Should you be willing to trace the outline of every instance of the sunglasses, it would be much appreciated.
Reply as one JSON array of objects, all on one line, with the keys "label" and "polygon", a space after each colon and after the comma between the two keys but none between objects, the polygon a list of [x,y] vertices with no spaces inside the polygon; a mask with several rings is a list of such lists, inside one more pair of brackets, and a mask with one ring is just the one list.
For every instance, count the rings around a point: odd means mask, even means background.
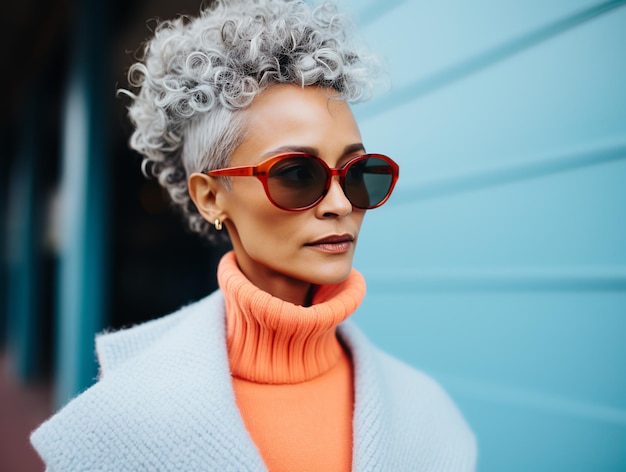
[{"label": "sunglasses", "polygon": [[299,211],[309,209],[317,205],[325,196],[330,188],[333,176],[339,176],[339,182],[347,198],[355,208],[366,210],[376,208],[385,203],[391,194],[399,175],[399,166],[389,157],[379,154],[366,154],[353,158],[340,168],[330,168],[321,158],[302,152],[293,152],[274,156],[256,166],[245,166],[226,168],[208,171],[208,176],[255,176],[262,182],[268,199],[278,208],[289,211]]}]

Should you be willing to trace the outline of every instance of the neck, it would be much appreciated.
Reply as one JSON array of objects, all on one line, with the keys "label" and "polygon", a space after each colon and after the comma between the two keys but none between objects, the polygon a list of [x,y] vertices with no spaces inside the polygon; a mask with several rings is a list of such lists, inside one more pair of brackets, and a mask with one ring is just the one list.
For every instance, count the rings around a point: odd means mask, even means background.
[{"label": "neck", "polygon": [[342,347],[335,334],[337,325],[353,313],[364,298],[365,284],[360,274],[354,270],[344,282],[338,284],[318,287],[312,297],[312,305],[308,307],[297,305],[273,296],[252,284],[238,268],[234,253],[225,254],[218,268],[218,280],[225,297],[227,317],[228,350],[232,373],[236,377],[263,383],[298,383],[318,376],[335,366],[342,354]]},{"label": "neck", "polygon": [[312,301],[311,294],[313,290],[313,284],[270,269],[264,270],[260,272],[251,268],[252,261],[245,255],[246,251],[241,247],[241,243],[235,238],[233,242],[234,254],[241,254],[237,261],[239,269],[248,280],[255,286],[261,290],[277,298],[296,305],[306,306],[310,306]]}]

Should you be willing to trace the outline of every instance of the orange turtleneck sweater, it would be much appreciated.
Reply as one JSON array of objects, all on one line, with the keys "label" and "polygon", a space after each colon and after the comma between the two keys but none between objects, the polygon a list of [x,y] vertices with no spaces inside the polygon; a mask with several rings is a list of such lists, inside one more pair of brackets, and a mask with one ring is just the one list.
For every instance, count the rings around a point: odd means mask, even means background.
[{"label": "orange turtleneck sweater", "polygon": [[233,252],[229,252],[222,259],[218,268],[218,281],[225,298],[227,318],[227,338],[228,352],[236,401],[247,429],[258,448],[269,471],[350,471],[352,462],[352,421],[354,397],[351,361],[336,337],[336,327],[356,310],[365,296],[365,281],[355,269],[343,283],[319,287],[313,298],[313,304],[309,307],[298,306],[275,297],[257,288],[240,271]]}]

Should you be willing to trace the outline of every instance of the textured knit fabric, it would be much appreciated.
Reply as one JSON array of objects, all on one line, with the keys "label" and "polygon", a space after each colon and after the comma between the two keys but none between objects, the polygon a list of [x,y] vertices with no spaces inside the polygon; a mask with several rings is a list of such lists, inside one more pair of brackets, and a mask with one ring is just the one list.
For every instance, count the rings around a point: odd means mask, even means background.
[{"label": "textured knit fabric", "polygon": [[313,297],[312,306],[305,307],[286,302],[261,290],[249,281],[239,269],[234,253],[230,252],[223,257],[218,268],[218,281],[225,298],[227,318],[227,345],[236,401],[245,425],[270,472],[287,471],[311,472],[326,471],[351,471],[352,441],[353,384],[351,362],[336,337],[336,327],[356,310],[365,295],[365,281],[355,269],[343,283],[319,288]]},{"label": "textured knit fabric", "polygon": [[[103,376],[96,384],[77,397],[33,433],[31,440],[50,471],[266,471],[265,466],[255,445],[247,432],[236,404],[227,355],[224,299],[220,290],[204,299],[168,316],[121,332],[100,336],[96,342]],[[475,469],[476,453],[475,439],[458,410],[442,389],[430,378],[373,347],[349,319],[338,327],[338,336],[349,352],[353,362],[355,402],[353,425],[353,471],[471,471]]]},{"label": "textured knit fabric", "polygon": [[338,284],[319,287],[314,295],[312,305],[308,307],[296,305],[273,296],[252,284],[239,270],[234,253],[230,251],[221,259],[218,269],[218,282],[225,296],[228,338],[228,351],[233,375],[248,380],[274,384],[302,382],[314,378],[327,371],[338,362],[343,350],[336,336],[336,327],[356,310],[365,296],[365,280],[354,268],[346,281]]}]

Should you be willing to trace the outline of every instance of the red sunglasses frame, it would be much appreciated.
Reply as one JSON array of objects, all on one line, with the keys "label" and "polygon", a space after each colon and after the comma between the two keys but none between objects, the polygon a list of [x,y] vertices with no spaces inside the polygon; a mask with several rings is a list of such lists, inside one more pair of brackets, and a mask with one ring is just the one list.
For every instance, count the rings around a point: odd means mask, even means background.
[{"label": "red sunglasses frame", "polygon": [[[364,208],[354,205],[346,195],[353,207],[366,210],[379,207],[385,203],[389,198],[394,188],[399,176],[399,165],[389,157],[381,154],[365,154],[357,156],[351,159],[344,165],[340,168],[331,168],[319,157],[303,152],[291,152],[274,156],[264,161],[257,165],[247,166],[241,166],[218,169],[204,172],[211,177],[232,176],[254,176],[262,183],[266,194],[271,203],[282,210],[291,211],[303,211],[314,207],[321,202],[328,192],[332,183],[332,177],[338,176],[340,180],[340,185],[345,194],[344,182],[348,169],[357,162],[367,158],[374,158],[382,160],[388,163],[391,169],[392,181],[386,196],[382,201],[375,205]],[[323,192],[313,203],[303,207],[291,208],[280,205],[271,197],[268,185],[268,178],[270,170],[276,162],[293,157],[304,157],[313,159],[317,161],[322,165],[326,172],[327,176]],[[388,173],[385,167],[385,171],[380,173]],[[375,168],[371,168],[368,170],[375,170]]]}]

